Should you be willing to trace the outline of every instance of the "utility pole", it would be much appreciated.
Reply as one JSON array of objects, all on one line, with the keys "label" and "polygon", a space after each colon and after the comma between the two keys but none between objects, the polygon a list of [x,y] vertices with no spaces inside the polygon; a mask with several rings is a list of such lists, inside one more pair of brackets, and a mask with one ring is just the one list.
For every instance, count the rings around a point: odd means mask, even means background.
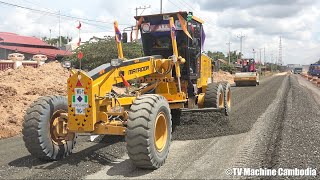
[{"label": "utility pole", "polygon": [[230,58],[231,60],[230,53],[230,48],[231,42],[229,41],[230,42],[226,43],[228,46],[228,53],[229,65],[230,63]]},{"label": "utility pole", "polygon": [[162,0],[160,0],[160,14],[162,14]]},{"label": "utility pole", "polygon": [[262,65],[262,59],[261,61],[262,53],[262,49],[264,48],[260,48],[259,51],[259,53],[260,57],[259,55],[260,59],[259,60]]},{"label": "utility pole", "polygon": [[50,35],[49,40],[51,40],[51,29],[49,29]]},{"label": "utility pole", "polygon": [[59,48],[61,48],[61,44],[62,44],[61,39],[61,35],[60,32],[61,34],[60,28],[61,24],[60,26],[61,22],[60,9],[59,11]]},{"label": "utility pole", "polygon": [[253,52],[253,58],[255,61],[255,54],[256,52],[253,48],[252,54]]},{"label": "utility pole", "polygon": [[[145,9],[151,8],[151,5],[147,5],[149,6],[145,6],[141,7],[141,6],[135,8],[136,12],[136,16],[138,16],[138,10],[142,9],[143,10],[141,14],[142,14]],[[162,5],[162,2],[161,3]]]},{"label": "utility pole", "polygon": [[264,59],[263,57],[264,61],[263,61],[265,64],[265,56],[266,58],[265,53],[265,47],[263,48],[264,50]]},{"label": "utility pole", "polygon": [[271,51],[270,59],[271,63],[275,63],[273,61],[273,53]]},{"label": "utility pole", "polygon": [[243,38],[245,37],[242,33],[241,31],[241,34],[237,36],[240,40],[240,53],[243,54],[242,52],[242,48]]},{"label": "utility pole", "polygon": [[279,54],[278,61],[278,65],[282,65],[283,61],[282,63],[282,46],[281,37],[280,35],[279,49]]}]

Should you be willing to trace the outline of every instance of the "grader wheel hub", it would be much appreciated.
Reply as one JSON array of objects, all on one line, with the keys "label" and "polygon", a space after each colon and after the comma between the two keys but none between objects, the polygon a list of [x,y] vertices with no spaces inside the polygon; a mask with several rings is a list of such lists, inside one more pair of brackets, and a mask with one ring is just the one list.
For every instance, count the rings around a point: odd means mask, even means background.
[{"label": "grader wheel hub", "polygon": [[227,106],[230,107],[231,107],[231,93],[229,90],[227,93]]},{"label": "grader wheel hub", "polygon": [[155,145],[158,152],[161,152],[164,148],[167,142],[168,131],[167,128],[167,121],[165,116],[163,112],[159,113],[156,119],[155,126],[154,139],[155,137]]},{"label": "grader wheel hub", "polygon": [[219,108],[224,108],[224,94],[223,93],[219,93]]},{"label": "grader wheel hub", "polygon": [[67,128],[67,114],[64,112],[60,111],[56,111],[53,115],[51,119],[51,124],[50,131],[51,137],[54,143],[60,145],[67,143],[65,142],[67,141],[74,138],[74,133],[69,132]]}]

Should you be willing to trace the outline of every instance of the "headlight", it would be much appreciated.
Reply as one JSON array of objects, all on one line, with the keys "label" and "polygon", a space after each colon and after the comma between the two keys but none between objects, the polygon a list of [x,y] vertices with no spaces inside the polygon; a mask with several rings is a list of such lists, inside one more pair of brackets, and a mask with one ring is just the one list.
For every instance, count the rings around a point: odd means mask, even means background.
[{"label": "headlight", "polygon": [[110,66],[117,67],[121,65],[123,60],[119,59],[112,59],[110,64],[112,65]]}]

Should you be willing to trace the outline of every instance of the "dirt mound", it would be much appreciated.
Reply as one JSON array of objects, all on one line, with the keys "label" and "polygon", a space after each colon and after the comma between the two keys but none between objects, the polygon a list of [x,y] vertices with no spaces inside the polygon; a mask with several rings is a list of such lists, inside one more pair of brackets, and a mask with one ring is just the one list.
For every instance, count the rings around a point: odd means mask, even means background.
[{"label": "dirt mound", "polygon": [[6,100],[13,96],[15,96],[17,94],[17,90],[14,88],[9,86],[3,85],[1,85],[0,88],[0,102],[1,104],[5,102],[6,102]]},{"label": "dirt mound", "polygon": [[60,63],[56,62],[52,62],[44,65],[38,68],[29,67],[16,69],[18,70],[9,69],[5,71],[0,71],[0,139],[13,136],[19,134],[21,131],[21,126],[23,121],[23,117],[27,108],[28,108],[30,104],[40,96],[53,95],[66,95],[66,85],[67,79],[69,75],[68,71],[61,67]]},{"label": "dirt mound", "polygon": [[231,84],[235,83],[234,82],[234,76],[232,75],[228,72],[223,71],[219,71],[217,72],[213,72],[213,78],[214,82],[228,81]]}]

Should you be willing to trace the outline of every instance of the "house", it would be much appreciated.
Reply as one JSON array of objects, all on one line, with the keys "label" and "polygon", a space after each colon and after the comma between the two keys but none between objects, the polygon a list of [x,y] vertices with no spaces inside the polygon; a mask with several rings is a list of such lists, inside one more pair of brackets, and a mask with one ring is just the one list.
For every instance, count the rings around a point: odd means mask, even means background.
[{"label": "house", "polygon": [[24,55],[26,60],[31,59],[32,59],[33,55],[40,54],[46,55],[50,61],[55,59],[57,55],[69,55],[73,54],[69,51],[64,50],[60,50],[59,48],[52,46],[35,37],[23,36],[17,34],[6,32],[0,32],[0,59],[7,59],[9,54],[14,53],[20,53]]}]

